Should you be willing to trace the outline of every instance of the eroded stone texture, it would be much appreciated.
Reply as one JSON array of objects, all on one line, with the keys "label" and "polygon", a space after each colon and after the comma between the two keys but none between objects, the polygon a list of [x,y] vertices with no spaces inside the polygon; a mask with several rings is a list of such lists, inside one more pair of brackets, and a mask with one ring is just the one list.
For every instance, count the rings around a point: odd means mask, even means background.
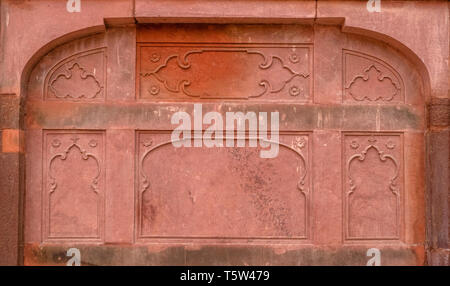
[{"label": "eroded stone texture", "polygon": [[436,127],[448,127],[450,123],[450,100],[448,99],[432,99],[431,103],[429,105],[430,121],[430,125]]},{"label": "eroded stone texture", "polygon": [[2,198],[0,201],[0,209],[2,210],[0,213],[0,232],[2,233],[0,241],[0,253],[4,254],[0,258],[0,265],[12,265],[16,264],[20,261],[18,245],[19,241],[19,229],[16,227],[20,224],[19,211],[20,213],[19,202],[19,153],[2,153],[0,156],[0,197]]},{"label": "eroded stone texture", "polygon": [[10,129],[17,129],[19,126],[20,102],[20,98],[14,94],[0,94],[0,127],[1,129],[5,128]]}]

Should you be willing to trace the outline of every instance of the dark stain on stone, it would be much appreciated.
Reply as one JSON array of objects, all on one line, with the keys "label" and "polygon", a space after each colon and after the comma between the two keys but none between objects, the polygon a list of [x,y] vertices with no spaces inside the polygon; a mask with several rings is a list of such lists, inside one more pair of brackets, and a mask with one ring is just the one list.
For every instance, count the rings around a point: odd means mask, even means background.
[{"label": "dark stain on stone", "polygon": [[[357,265],[364,266],[371,257],[366,256],[369,246],[340,246],[333,247],[293,246],[275,245],[210,245],[198,246],[193,248],[186,245],[169,246],[162,250],[151,250],[151,247],[124,245],[78,246],[81,254],[82,265],[209,265],[302,265]],[[69,258],[65,256],[67,249],[63,246],[47,246],[27,245],[27,262],[32,265],[64,265]],[[410,247],[380,247],[382,265],[415,265],[420,262],[414,249]]]},{"label": "dark stain on stone", "polygon": [[[244,107],[231,104],[221,104],[219,112],[225,117],[225,112],[241,111],[268,112],[278,111],[280,115],[280,130],[285,131],[323,129],[376,130],[377,110],[379,109],[381,124],[381,129],[386,131],[393,130],[423,129],[424,119],[415,111],[414,107],[403,105],[388,106],[366,105],[341,105],[329,106],[285,104],[281,103],[273,104],[249,104]],[[60,102],[58,106],[53,103],[30,104],[29,124],[41,126],[45,128],[64,128],[76,126],[78,128],[91,128],[105,129],[113,127],[132,127],[137,129],[166,130],[176,128],[170,122],[171,115],[177,110],[183,110],[192,114],[192,104],[182,103],[137,103],[117,104],[109,103],[97,104],[93,103],[89,105],[81,103],[70,105]],[[210,105],[205,105],[204,113],[211,109]],[[320,113],[323,119],[317,118]]]}]

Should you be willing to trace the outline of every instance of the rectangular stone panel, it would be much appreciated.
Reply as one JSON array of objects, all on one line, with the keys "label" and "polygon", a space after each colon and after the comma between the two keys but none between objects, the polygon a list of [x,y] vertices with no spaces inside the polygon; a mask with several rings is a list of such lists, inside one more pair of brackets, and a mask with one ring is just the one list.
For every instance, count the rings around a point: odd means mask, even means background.
[{"label": "rectangular stone panel", "polygon": [[44,241],[57,241],[61,240],[76,241],[102,241],[103,237],[104,211],[104,190],[105,186],[104,177],[104,133],[100,131],[80,131],[46,130],[43,134],[43,172],[44,182],[42,187],[43,197],[43,235]]},{"label": "rectangular stone panel", "polygon": [[345,133],[343,137],[343,191],[344,213],[344,240],[400,240],[402,235],[403,219],[403,195],[404,191],[403,142],[402,134],[388,133]]},{"label": "rectangular stone panel", "polygon": [[307,102],[312,100],[312,46],[299,44],[165,44],[139,43],[138,48],[138,72],[137,80],[139,99],[155,101],[166,100],[180,100],[185,101],[215,99],[239,99],[272,101]]},{"label": "rectangular stone panel", "polygon": [[139,131],[137,137],[136,211],[137,241],[158,241],[176,239],[190,239],[229,240],[250,239],[255,240],[268,239],[272,242],[279,240],[303,241],[309,238],[309,209],[312,193],[310,174],[310,152],[312,143],[309,133],[293,133],[280,135],[279,153],[275,158],[260,158],[261,146],[251,147],[247,136],[245,147],[205,147],[173,147],[171,140],[171,134],[163,132]]}]

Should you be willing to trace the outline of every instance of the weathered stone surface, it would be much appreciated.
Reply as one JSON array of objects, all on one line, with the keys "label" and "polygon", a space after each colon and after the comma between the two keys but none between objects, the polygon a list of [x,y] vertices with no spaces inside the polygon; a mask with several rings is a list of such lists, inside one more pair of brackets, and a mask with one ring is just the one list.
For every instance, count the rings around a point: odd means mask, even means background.
[{"label": "weathered stone surface", "polygon": [[257,2],[241,0],[235,1],[225,1],[221,0],[205,1],[180,0],[174,1],[161,1],[157,0],[151,1],[137,0],[135,14],[136,20],[140,23],[145,23],[166,22],[170,21],[175,22],[222,22],[226,23],[231,21],[245,23],[259,23],[264,22],[275,23],[287,23],[312,22],[315,15],[315,1],[290,1],[286,2],[281,5],[275,1],[269,1]]},{"label": "weathered stone surface", "polygon": [[[396,51],[364,38],[345,35],[333,27],[289,25],[271,26],[202,25],[158,25],[137,27],[136,35],[127,27],[68,43],[49,53],[31,73],[26,115],[28,164],[27,199],[26,243],[79,244],[122,243],[133,250],[98,251],[101,263],[149,264],[137,245],[165,245],[170,242],[191,242],[193,246],[183,250],[184,264],[337,264],[356,254],[339,251],[347,245],[363,245],[383,243],[414,245],[424,245],[423,195],[424,187],[422,160],[424,156],[423,136],[426,123],[419,74],[409,66],[409,61]],[[216,111],[225,118],[227,112],[280,112],[280,149],[276,158],[259,159],[259,148],[206,148],[174,148],[171,143],[171,116],[177,111],[185,111],[195,118],[193,103],[202,103],[203,112]],[[314,67],[312,53],[315,41],[326,42],[339,37],[347,39],[334,46],[334,54],[343,65]],[[326,86],[325,76],[332,78],[334,74],[347,75],[332,99],[323,86],[318,94],[314,93],[314,76]],[[118,38],[138,42],[135,66],[118,57]],[[423,264],[423,252],[414,251],[389,263]],[[241,248],[244,242],[266,245],[278,243],[276,248]],[[124,74],[135,75],[136,89],[125,80]],[[149,259],[155,263],[164,263],[165,255]],[[333,252],[341,253],[343,259],[329,260]],[[83,207],[83,212],[70,207],[72,201]],[[297,31],[295,42],[308,44],[293,44],[290,35]],[[88,80],[93,82],[78,89],[79,83]],[[278,73],[280,69],[287,72],[287,80]],[[91,260],[96,251],[89,247]],[[106,60],[104,54],[117,55]],[[307,81],[295,82],[297,76]],[[286,243],[296,247],[283,248]],[[371,96],[361,96],[369,91]]]},{"label": "weathered stone surface", "polygon": [[[221,265],[234,266],[238,265],[295,266],[315,265],[360,266],[365,266],[370,258],[367,254],[367,250],[371,247],[357,246],[333,247],[300,247],[273,245],[258,246],[254,245],[221,246],[213,245],[201,245],[191,246],[187,245],[135,246],[126,245],[116,246],[104,246],[70,245],[80,250],[81,258],[81,265],[163,265],[196,266]],[[27,244],[25,248],[25,265],[65,265],[69,259],[66,254],[68,248],[63,246]],[[425,257],[423,247],[400,247],[386,246],[380,247],[381,257],[381,264],[386,266],[393,265],[423,265]]]},{"label": "weathered stone surface", "polygon": [[21,209],[19,205],[20,201],[19,182],[19,153],[12,153],[6,154],[0,153],[0,234],[1,232],[0,241],[0,265],[16,265],[21,259],[19,256],[19,224],[20,226],[19,213]]},{"label": "weathered stone surface", "polygon": [[449,152],[450,132],[448,131],[433,131],[428,134],[428,145],[429,151],[428,166],[429,186],[428,198],[429,208],[429,230],[431,233],[431,239],[430,243],[433,248],[439,248],[443,249],[448,248],[449,238],[449,216],[450,216],[448,203],[449,189],[449,166],[450,162],[449,157]]},{"label": "weathered stone surface", "polygon": [[19,106],[20,98],[13,94],[0,94],[0,129],[7,128],[12,129],[16,129],[19,127],[19,123],[20,105]]},{"label": "weathered stone surface", "polygon": [[450,99],[446,98],[448,99],[433,98],[429,106],[430,121],[430,125],[436,127],[448,127],[450,124]]},{"label": "weathered stone surface", "polygon": [[[268,104],[248,103],[243,106],[237,103],[219,102],[215,104],[207,102],[203,104],[204,113],[217,110],[225,119],[227,112],[270,112],[276,110],[280,113],[280,130],[307,130],[318,129],[367,130],[376,131],[381,129],[386,131],[405,130],[421,130],[425,125],[424,110],[408,106],[394,106],[326,105],[278,104],[274,103]],[[27,107],[27,123],[30,128],[40,128],[44,127],[55,129],[71,127],[104,129],[113,128],[123,129],[131,125],[139,129],[160,130],[167,130],[173,128],[170,119],[171,115],[178,111],[185,111],[193,117],[193,105],[186,103],[137,103],[119,104],[108,102],[101,105],[78,103],[75,108],[69,103],[49,103],[34,102]]]},{"label": "weathered stone surface", "polygon": [[433,250],[429,251],[428,256],[429,264],[432,265],[446,266],[450,266],[450,249],[431,249]]},{"label": "weathered stone surface", "polygon": [[3,129],[1,138],[2,142],[2,147],[1,152],[6,153],[16,153],[23,152],[24,143],[23,142],[24,139],[22,131],[21,131],[17,129]]},{"label": "weathered stone surface", "polygon": [[[0,5],[0,151],[0,175],[0,227],[5,236],[0,237],[0,264],[16,264],[24,258],[26,264],[65,264],[66,245],[80,247],[85,265],[237,265],[365,265],[367,248],[376,247],[382,249],[382,265],[448,264],[449,222],[449,81],[449,4],[445,1],[384,1],[381,13],[369,13],[365,1],[166,1],[96,0],[82,1],[81,12],[68,13],[65,1],[2,1]],[[193,103],[202,103],[204,112],[279,112],[282,147],[279,160],[259,161],[253,148],[217,148],[176,149],[167,142],[173,112],[186,111],[193,117]],[[27,193],[25,205],[20,201],[23,186]],[[21,254],[22,228],[26,250]],[[26,222],[20,222],[23,204]],[[26,180],[20,177],[26,168]]]}]

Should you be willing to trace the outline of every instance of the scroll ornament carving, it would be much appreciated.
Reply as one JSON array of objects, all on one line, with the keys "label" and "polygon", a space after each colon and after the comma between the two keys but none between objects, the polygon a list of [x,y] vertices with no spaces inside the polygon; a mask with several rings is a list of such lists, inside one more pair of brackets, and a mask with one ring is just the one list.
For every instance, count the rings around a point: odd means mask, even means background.
[{"label": "scroll ornament carving", "polygon": [[[260,63],[256,68],[254,75],[258,72],[266,72],[270,70],[275,74],[280,74],[283,70],[283,73],[288,75],[282,79],[268,75],[264,78],[259,79],[259,85],[263,90],[247,96],[248,98],[259,97],[269,93],[278,93],[285,89],[288,84],[291,84],[287,91],[289,95],[294,97],[301,96],[306,97],[308,95],[303,88],[294,83],[294,79],[299,78],[304,79],[310,77],[310,74],[298,72],[286,65],[281,57],[275,55],[267,56],[262,52],[256,50],[250,49],[210,48],[191,50],[181,54],[172,54],[168,56],[163,60],[159,53],[152,53],[148,59],[153,63],[164,62],[151,71],[141,73],[142,78],[152,77],[167,91],[175,93],[181,93],[190,97],[199,98],[223,98],[219,90],[208,90],[200,92],[191,89],[199,82],[188,78],[184,72],[188,71],[193,67],[193,63],[189,60],[192,55],[200,55],[212,52],[243,53],[250,55],[258,55],[261,59]],[[148,90],[149,94],[155,96],[159,94],[161,90],[160,86],[156,84],[152,84]],[[296,64],[300,62],[300,58],[296,53],[292,53],[287,57],[292,64]],[[182,76],[168,76],[164,75],[164,70],[178,71],[176,72]],[[207,63],[197,63],[197,65],[207,65]]]}]

